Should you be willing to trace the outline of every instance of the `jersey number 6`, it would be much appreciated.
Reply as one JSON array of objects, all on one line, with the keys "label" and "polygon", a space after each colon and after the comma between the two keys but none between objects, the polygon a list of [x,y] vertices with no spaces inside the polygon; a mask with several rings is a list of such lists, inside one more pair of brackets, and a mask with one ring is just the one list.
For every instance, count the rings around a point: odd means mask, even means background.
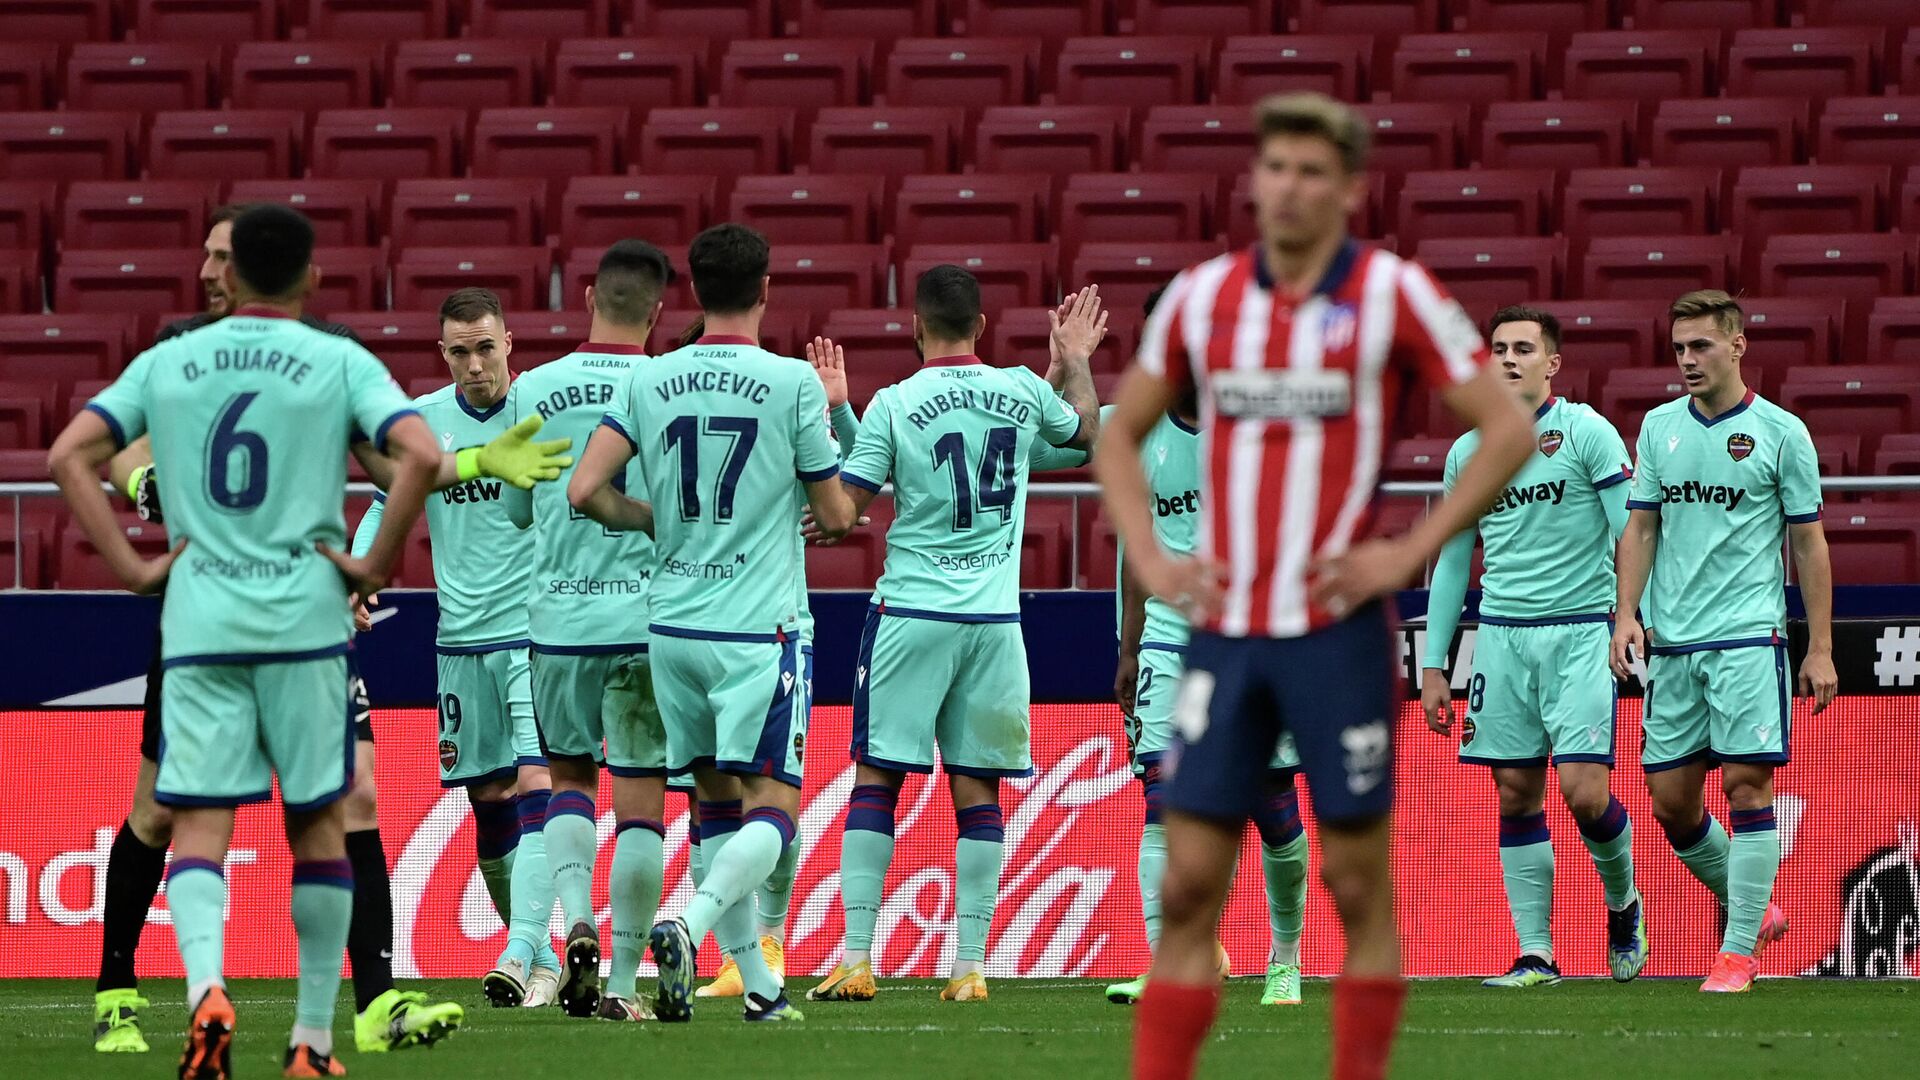
[{"label": "jersey number 6", "polygon": [[[237,430],[241,416],[258,396],[258,391],[247,391],[233,396],[223,405],[206,445],[205,475],[209,496],[214,506],[229,512],[248,513],[260,506],[266,498],[268,482],[268,449],[265,439],[257,432]],[[240,477],[242,484],[236,489],[232,473],[235,453],[244,455],[244,470]]]}]

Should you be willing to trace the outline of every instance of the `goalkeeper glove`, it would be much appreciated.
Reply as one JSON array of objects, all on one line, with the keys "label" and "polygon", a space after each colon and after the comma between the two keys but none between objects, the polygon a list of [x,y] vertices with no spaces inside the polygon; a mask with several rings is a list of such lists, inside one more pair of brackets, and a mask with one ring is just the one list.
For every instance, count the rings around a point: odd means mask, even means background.
[{"label": "goalkeeper glove", "polygon": [[158,489],[153,464],[137,467],[129,476],[126,489],[126,493],[135,506],[138,515],[142,520],[157,524],[164,524],[160,507]]},{"label": "goalkeeper glove", "polygon": [[467,481],[483,475],[501,479],[520,489],[531,489],[537,482],[555,480],[575,459],[564,454],[571,446],[571,438],[534,442],[531,437],[539,431],[544,421],[537,414],[528,417],[484,446],[464,449],[456,454],[458,480]]}]

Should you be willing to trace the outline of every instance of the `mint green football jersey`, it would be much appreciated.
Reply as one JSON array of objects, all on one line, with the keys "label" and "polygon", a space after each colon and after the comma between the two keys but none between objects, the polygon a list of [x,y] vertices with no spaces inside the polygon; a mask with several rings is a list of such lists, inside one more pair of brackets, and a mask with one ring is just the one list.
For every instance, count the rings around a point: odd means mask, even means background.
[{"label": "mint green football jersey", "polygon": [[[1614,426],[1589,406],[1556,397],[1536,410],[1536,450],[1477,524],[1484,551],[1482,617],[1521,623],[1610,613],[1615,599],[1614,539],[1599,492],[1632,478],[1626,447]],[[1479,447],[1479,432],[1471,430],[1453,443],[1444,465],[1444,486],[1451,492],[1458,473]]]},{"label": "mint green football jersey", "polygon": [[[439,608],[436,644],[443,651],[481,651],[488,648],[526,646],[529,638],[526,598],[532,571],[533,536],[512,524],[502,503],[505,481],[483,476],[427,495],[425,508]],[[445,453],[485,444],[512,426],[505,399],[485,411],[471,406],[453,384],[417,398],[413,404],[432,429]],[[378,498],[354,534],[354,553],[363,554],[373,543],[385,500]]]},{"label": "mint green football jersey", "polygon": [[[1139,450],[1152,501],[1154,535],[1163,551],[1174,556],[1188,556],[1195,550],[1200,519],[1199,431],[1169,413],[1143,439]],[[1173,606],[1152,595],[1145,602],[1145,622],[1140,643],[1145,648],[1156,644],[1184,645],[1190,640],[1190,625]]]},{"label": "mint green football jersey", "polygon": [[876,392],[863,418],[860,436],[842,472],[845,482],[877,491],[891,479],[897,515],[888,530],[886,565],[873,595],[891,611],[948,616],[1018,618],[1021,545],[1030,461],[1036,440],[1057,446],[1071,441],[1081,427],[1079,417],[1039,375],[1024,367],[994,368],[970,356],[929,363],[901,382]]},{"label": "mint green football jersey", "polygon": [[379,360],[357,343],[281,317],[237,315],[160,343],[142,354],[86,407],[104,418],[120,446],[148,433],[171,540],[189,545],[171,570],[162,616],[163,659],[169,664],[265,661],[343,653],[352,631],[346,587],[338,571],[314,546],[345,547],[344,490],[349,442],[365,434],[382,447],[390,424],[414,411]]},{"label": "mint green football jersey", "polygon": [[629,495],[653,504],[656,560],[651,595],[653,632],[708,638],[760,640],[800,634],[807,625],[804,552],[799,523],[806,502],[803,484],[834,478],[839,469],[838,452],[829,433],[824,390],[807,361],[775,355],[741,339],[710,339],[636,365],[602,420],[629,439],[643,484]]},{"label": "mint green football jersey", "polygon": [[1816,452],[1803,421],[1751,391],[1742,404],[1708,421],[1685,396],[1648,412],[1639,437],[1629,509],[1656,511],[1661,517],[1658,546],[1642,615],[1655,649],[1757,643],[1785,633],[1785,571],[1783,553],[1787,525],[1818,521],[1822,504]]},{"label": "mint green football jersey", "polygon": [[[635,651],[649,640],[650,609],[648,600],[654,560],[654,541],[643,533],[610,531],[570,506],[566,489],[574,467],[568,466],[555,481],[536,484],[530,493],[509,492],[509,498],[531,499],[535,556],[527,607],[531,640],[540,649],[563,652]],[[507,408],[513,423],[535,414],[544,418],[539,439],[571,438],[578,455],[626,383],[635,364],[653,363],[638,348],[592,344],[519,375],[511,389]],[[618,490],[638,492],[642,480],[636,459],[617,479]]]}]

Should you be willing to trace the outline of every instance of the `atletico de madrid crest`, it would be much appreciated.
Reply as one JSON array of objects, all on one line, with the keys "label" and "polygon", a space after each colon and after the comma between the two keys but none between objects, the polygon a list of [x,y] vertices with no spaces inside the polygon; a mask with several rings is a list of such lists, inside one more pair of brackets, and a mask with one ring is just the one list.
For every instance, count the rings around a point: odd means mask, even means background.
[{"label": "atletico de madrid crest", "polygon": [[1727,447],[1728,452],[1733,461],[1738,462],[1742,461],[1752,453],[1755,447],[1755,441],[1751,436],[1743,433],[1736,433],[1729,436]]},{"label": "atletico de madrid crest", "polygon": [[1553,428],[1540,434],[1538,443],[1540,451],[1547,457],[1552,457],[1564,443],[1564,435],[1562,431]]}]

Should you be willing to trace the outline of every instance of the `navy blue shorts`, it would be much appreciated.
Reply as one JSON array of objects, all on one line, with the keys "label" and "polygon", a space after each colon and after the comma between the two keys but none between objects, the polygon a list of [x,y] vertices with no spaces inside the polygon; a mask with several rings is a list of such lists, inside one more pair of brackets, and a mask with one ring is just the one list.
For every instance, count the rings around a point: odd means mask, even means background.
[{"label": "navy blue shorts", "polygon": [[1333,627],[1298,638],[1230,638],[1200,631],[1193,636],[1174,714],[1175,745],[1167,757],[1170,777],[1164,798],[1167,809],[1238,825],[1255,814],[1281,732],[1292,733],[1317,819],[1327,822],[1357,822],[1385,815],[1393,803],[1393,737],[1399,682],[1388,619],[1382,606],[1374,603]]}]

